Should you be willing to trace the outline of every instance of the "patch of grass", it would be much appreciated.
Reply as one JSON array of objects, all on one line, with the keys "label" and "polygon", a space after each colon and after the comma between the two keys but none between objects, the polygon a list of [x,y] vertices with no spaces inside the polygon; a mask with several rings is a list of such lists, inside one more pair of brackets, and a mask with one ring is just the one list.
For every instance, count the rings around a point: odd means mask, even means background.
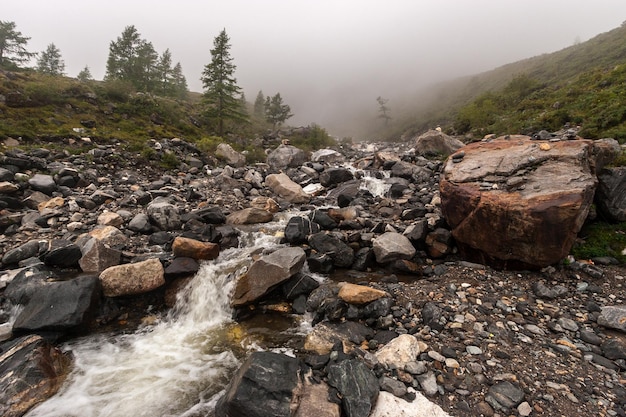
[{"label": "patch of grass", "polygon": [[584,226],[579,235],[583,241],[574,245],[571,252],[576,259],[589,259],[597,257],[609,256],[615,258],[622,264],[626,263],[626,256],[622,252],[626,247],[626,222],[612,224],[600,222],[596,222]]}]

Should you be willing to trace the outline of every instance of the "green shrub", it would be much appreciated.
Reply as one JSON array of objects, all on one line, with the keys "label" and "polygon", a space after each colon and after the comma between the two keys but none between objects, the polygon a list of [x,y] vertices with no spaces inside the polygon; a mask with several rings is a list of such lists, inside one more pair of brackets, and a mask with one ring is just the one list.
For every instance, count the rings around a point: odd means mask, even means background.
[{"label": "green shrub", "polygon": [[572,253],[576,259],[590,259],[596,257],[610,256],[615,258],[622,263],[626,263],[626,255],[622,253],[626,247],[626,222],[614,224],[600,222],[596,222],[584,226],[579,235],[583,241],[576,244],[572,249]]},{"label": "green shrub", "polygon": [[161,159],[161,166],[167,169],[174,169],[178,167],[180,163],[178,159],[174,153],[166,152],[162,154]]}]

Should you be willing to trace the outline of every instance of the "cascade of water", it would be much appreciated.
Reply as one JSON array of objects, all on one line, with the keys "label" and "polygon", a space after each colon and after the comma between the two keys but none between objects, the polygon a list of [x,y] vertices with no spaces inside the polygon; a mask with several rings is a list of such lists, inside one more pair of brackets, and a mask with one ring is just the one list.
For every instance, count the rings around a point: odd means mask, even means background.
[{"label": "cascade of water", "polygon": [[373,175],[371,171],[364,171],[364,175],[361,179],[361,188],[369,191],[373,196],[378,197],[385,197],[389,191],[391,184],[383,180],[390,177],[390,171],[375,171],[383,174],[384,178],[380,179]]},{"label": "cascade of water", "polygon": [[278,239],[271,235],[250,232],[242,238],[247,247],[224,250],[216,260],[205,263],[186,288],[179,294],[177,304],[160,323],[132,334],[110,337],[93,335],[64,346],[75,356],[74,369],[60,392],[28,413],[28,417],[73,416],[79,417],[160,416],[204,416],[212,410],[216,396],[223,388],[239,363],[236,350],[245,350],[246,346],[236,346],[241,342],[229,333],[232,312],[229,306],[229,295],[233,285],[233,278],[244,271],[251,264],[251,255],[260,249],[270,249],[278,245]]}]

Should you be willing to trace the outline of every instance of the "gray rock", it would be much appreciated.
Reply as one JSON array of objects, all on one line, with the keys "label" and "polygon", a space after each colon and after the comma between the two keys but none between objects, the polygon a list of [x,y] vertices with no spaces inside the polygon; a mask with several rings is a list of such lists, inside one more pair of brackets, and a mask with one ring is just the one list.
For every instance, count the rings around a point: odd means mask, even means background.
[{"label": "gray rock", "polygon": [[380,389],[389,392],[398,397],[403,397],[407,392],[406,386],[403,382],[384,376],[379,380]]},{"label": "gray rock", "polygon": [[266,177],[265,180],[266,185],[277,195],[292,203],[308,203],[311,197],[305,193],[300,185],[292,181],[290,177],[283,173],[271,174]]},{"label": "gray rock", "polygon": [[10,170],[0,167],[0,182],[4,182],[6,181],[8,182],[13,181],[14,177],[14,174]]},{"label": "gray rock", "polygon": [[341,183],[349,181],[355,178],[351,171],[346,168],[328,168],[321,173],[319,179],[322,186],[327,187],[331,187]]},{"label": "gray rock", "polygon": [[506,381],[502,381],[495,384],[490,387],[486,396],[485,397],[485,401],[489,403],[495,410],[508,410],[518,406],[523,400],[525,396],[524,391],[510,382]]},{"label": "gray rock", "polygon": [[619,306],[608,306],[602,307],[601,312],[597,320],[598,324],[602,325],[602,326],[619,330],[626,333],[626,306],[624,305]]},{"label": "gray rock", "polygon": [[626,343],[616,338],[610,338],[605,341],[601,346],[603,354],[605,357],[611,360],[626,359]]},{"label": "gray rock", "polygon": [[166,198],[158,197],[147,206],[147,213],[151,220],[159,229],[164,231],[179,230],[182,225],[178,209],[175,205],[171,204]]},{"label": "gray rock", "polygon": [[559,285],[557,285],[551,288],[547,287],[542,281],[537,281],[532,284],[533,291],[538,298],[545,299],[554,299],[563,296],[568,292],[566,287]]},{"label": "gray rock", "polygon": [[354,260],[354,252],[352,248],[334,235],[321,232],[309,236],[309,244],[312,248],[321,253],[330,256],[333,261],[333,265],[340,268],[347,268],[351,266]]},{"label": "gray rock", "polygon": [[147,234],[152,231],[152,226],[150,222],[150,218],[147,214],[143,213],[138,213],[131,219],[126,228],[137,233]]},{"label": "gray rock", "polygon": [[392,232],[387,232],[372,241],[374,254],[377,262],[382,264],[401,259],[410,259],[415,255],[416,250],[409,239],[400,233]]},{"label": "gray rock", "polygon": [[15,333],[45,331],[81,331],[86,329],[89,322],[94,316],[99,303],[101,293],[98,278],[94,276],[81,276],[71,280],[54,282],[38,286],[16,319],[13,328]]},{"label": "gray rock", "polygon": [[38,256],[43,242],[36,240],[31,240],[17,247],[6,252],[2,258],[2,263],[6,265],[19,263],[21,261],[29,258]]},{"label": "gray rock", "polygon": [[39,191],[47,195],[52,195],[57,189],[57,185],[54,180],[52,176],[43,174],[35,174],[28,182],[30,186],[33,190]]},{"label": "gray rock", "polygon": [[432,371],[417,376],[416,378],[419,383],[421,388],[425,395],[429,396],[433,396],[438,393],[438,387],[435,375]]},{"label": "gray rock", "polygon": [[577,323],[573,320],[568,318],[562,317],[557,320],[557,324],[561,326],[564,329],[569,331],[574,332],[578,331],[579,328]]},{"label": "gray rock", "polygon": [[84,243],[80,248],[82,255],[79,261],[79,266],[83,272],[95,273],[98,274],[108,268],[119,264],[121,257],[121,251],[111,247],[105,244],[101,241],[95,238],[91,238]]},{"label": "gray rock", "polygon": [[328,366],[328,383],[339,391],[342,396],[342,407],[347,417],[368,417],[375,403],[379,393],[379,386],[377,378],[371,370],[361,361],[357,359],[349,359]]},{"label": "gray rock", "polygon": [[235,225],[266,223],[273,220],[273,214],[267,210],[261,209],[254,207],[250,207],[245,209],[237,211],[231,214],[226,217],[226,224]]},{"label": "gray rock", "polygon": [[320,228],[318,224],[310,221],[310,220],[304,217],[291,217],[284,230],[286,242],[290,244],[298,244],[305,243],[307,240],[309,235],[320,232]]},{"label": "gray rock", "polygon": [[307,154],[302,150],[293,146],[281,144],[267,156],[267,162],[273,172],[277,172],[289,168],[295,168],[301,166],[307,161]]},{"label": "gray rock", "polygon": [[626,221],[626,167],[621,167],[605,168],[599,173],[598,178],[599,182],[596,194],[597,207],[609,220],[617,222],[622,222]]},{"label": "gray rock", "polygon": [[300,271],[306,258],[306,254],[302,248],[298,247],[289,247],[279,249],[268,255],[261,258],[252,264],[246,273],[237,279],[231,301],[232,306],[237,307],[252,303],[264,295],[271,289],[287,280]]},{"label": "gray rock", "polygon": [[216,157],[224,161],[229,165],[235,167],[242,167],[246,164],[246,159],[244,155],[234,150],[231,145],[224,143],[220,143],[217,147],[215,154]]},{"label": "gray rock", "polygon": [[295,391],[301,384],[299,376],[299,360],[282,354],[267,352],[253,352],[233,376],[225,391],[224,395],[218,400],[215,410],[215,417],[265,417],[269,416],[282,417],[292,417],[291,405],[294,401]]},{"label": "gray rock", "polygon": [[416,152],[420,155],[445,157],[453,153],[464,146],[463,142],[449,136],[437,130],[430,130],[415,139],[415,145]]}]

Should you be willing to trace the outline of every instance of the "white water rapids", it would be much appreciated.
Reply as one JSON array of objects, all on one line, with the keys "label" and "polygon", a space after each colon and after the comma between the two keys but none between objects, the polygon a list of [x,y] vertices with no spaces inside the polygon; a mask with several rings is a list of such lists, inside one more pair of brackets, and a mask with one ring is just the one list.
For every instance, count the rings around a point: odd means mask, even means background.
[{"label": "white water rapids", "polygon": [[[211,416],[218,397],[239,364],[238,358],[258,347],[253,335],[255,329],[243,330],[233,323],[229,297],[236,278],[251,265],[253,253],[265,250],[271,250],[279,246],[279,239],[273,233],[284,229],[286,219],[261,226],[268,232],[241,232],[240,247],[222,251],[217,259],[203,263],[200,269],[184,290],[179,293],[175,307],[156,325],[143,328],[132,334],[118,335],[89,336],[66,344],[63,349],[72,352],[75,367],[58,393],[29,412],[26,417],[186,417]],[[361,185],[375,195],[384,195],[390,187],[383,181],[365,174]],[[299,329],[289,329],[295,333],[305,331],[308,323],[304,322]],[[258,320],[267,321],[272,319],[261,315]],[[257,329],[263,325],[253,322]]]},{"label": "white water rapids", "polygon": [[251,255],[260,249],[270,249],[279,243],[276,237],[253,232],[246,236],[242,233],[241,240],[252,240],[244,247],[224,250],[216,260],[203,263],[199,271],[184,291],[180,293],[175,307],[160,323],[132,334],[110,337],[91,336],[64,346],[74,354],[74,369],[59,393],[29,412],[26,416],[57,417],[74,416],[78,417],[203,416],[211,415],[217,395],[223,389],[239,362],[233,349],[254,349],[254,344],[238,347],[229,335],[232,328],[229,295],[234,283],[234,278],[252,264]]}]

